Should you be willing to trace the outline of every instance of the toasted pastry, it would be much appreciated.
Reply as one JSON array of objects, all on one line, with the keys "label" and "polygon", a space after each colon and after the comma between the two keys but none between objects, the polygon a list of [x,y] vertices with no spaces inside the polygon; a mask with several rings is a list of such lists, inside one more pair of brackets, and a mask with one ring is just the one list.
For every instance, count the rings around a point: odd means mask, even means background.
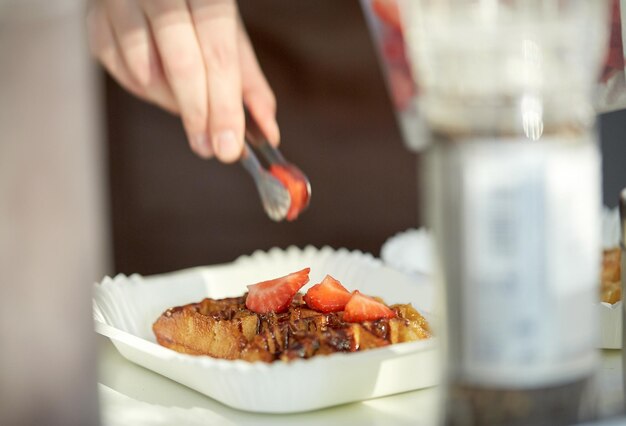
[{"label": "toasted pastry", "polygon": [[287,311],[280,313],[257,314],[247,309],[245,303],[247,294],[240,297],[221,299],[205,299],[200,302],[167,309],[152,326],[159,344],[182,353],[211,356],[216,358],[271,362],[277,360],[289,360],[339,352],[355,352],[402,342],[424,339],[432,336],[428,322],[410,305],[401,304],[389,306],[396,314],[395,318],[353,323],[343,321],[343,312],[321,313],[308,308],[299,293],[294,297]]},{"label": "toasted pastry", "polygon": [[621,300],[621,252],[620,247],[616,248],[604,250],[603,257],[601,275],[601,301],[612,304],[616,303]]}]

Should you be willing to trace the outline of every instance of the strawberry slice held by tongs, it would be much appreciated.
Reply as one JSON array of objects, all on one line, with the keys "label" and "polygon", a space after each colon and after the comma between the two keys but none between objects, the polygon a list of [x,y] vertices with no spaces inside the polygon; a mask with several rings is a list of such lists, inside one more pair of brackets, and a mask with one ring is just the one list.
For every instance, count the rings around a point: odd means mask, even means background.
[{"label": "strawberry slice held by tongs", "polygon": [[[246,126],[244,150],[240,161],[253,178],[259,192],[263,207],[270,219],[278,222],[284,220],[293,221],[309,206],[311,195],[311,186],[309,180],[299,168],[287,161],[279,150],[271,145],[248,110],[244,107],[246,118]],[[256,155],[255,150],[267,161],[268,169],[264,168]]]}]

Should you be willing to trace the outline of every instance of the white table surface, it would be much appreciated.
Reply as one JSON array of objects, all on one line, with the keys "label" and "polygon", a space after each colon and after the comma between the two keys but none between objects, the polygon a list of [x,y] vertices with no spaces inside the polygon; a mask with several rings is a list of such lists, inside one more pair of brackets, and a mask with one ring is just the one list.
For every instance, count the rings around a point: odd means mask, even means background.
[{"label": "white table surface", "polygon": [[[107,426],[221,425],[325,425],[433,425],[437,424],[440,391],[437,387],[380,398],[301,414],[275,415],[248,413],[230,408],[199,393],[162,376],[130,362],[121,356],[107,338],[97,335],[99,358],[99,392],[102,423]],[[604,415],[612,415],[620,410],[623,398],[621,350],[603,350],[602,363],[598,373],[599,409]]]}]

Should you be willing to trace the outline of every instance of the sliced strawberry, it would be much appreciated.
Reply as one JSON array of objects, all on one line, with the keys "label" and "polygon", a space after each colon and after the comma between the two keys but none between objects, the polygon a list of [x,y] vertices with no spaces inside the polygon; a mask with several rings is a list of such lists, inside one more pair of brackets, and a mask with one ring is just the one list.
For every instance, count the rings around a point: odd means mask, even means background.
[{"label": "sliced strawberry", "polygon": [[291,197],[291,202],[290,207],[285,218],[289,221],[295,220],[308,204],[308,197],[309,197],[306,180],[299,169],[290,165],[285,165],[273,164],[270,168],[270,173],[277,179],[285,185]]},{"label": "sliced strawberry", "polygon": [[362,294],[357,290],[352,295],[345,307],[343,318],[345,322],[357,322],[377,320],[383,318],[394,318],[396,315],[394,311],[382,303],[377,301],[371,297]]},{"label": "sliced strawberry", "polygon": [[351,293],[341,285],[341,283],[328,274],[322,281],[322,282],[311,287],[304,296],[304,300],[309,307],[320,312],[326,313],[331,312],[335,312],[343,310],[346,304],[351,299]]},{"label": "sliced strawberry", "polygon": [[301,287],[308,283],[310,268],[306,268],[299,271],[282,277],[248,286],[248,295],[246,299],[246,307],[251,311],[262,314],[271,312],[278,313],[287,310],[293,298]]}]

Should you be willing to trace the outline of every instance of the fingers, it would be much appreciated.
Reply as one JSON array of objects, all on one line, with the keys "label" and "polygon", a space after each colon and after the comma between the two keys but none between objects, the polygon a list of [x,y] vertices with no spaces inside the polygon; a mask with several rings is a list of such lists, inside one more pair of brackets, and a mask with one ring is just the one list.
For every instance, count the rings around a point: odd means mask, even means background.
[{"label": "fingers", "polygon": [[137,96],[142,96],[142,90],[131,76],[118,49],[106,12],[100,2],[95,2],[87,15],[87,27],[90,51],[102,64],[109,73],[127,90]]},{"label": "fingers", "polygon": [[166,76],[178,105],[183,122],[192,150],[201,156],[207,158],[213,155],[213,151],[209,143],[208,132],[208,108],[206,71],[190,13],[184,0],[143,0],[141,4],[150,24],[163,67]]},{"label": "fingers", "polygon": [[274,96],[258,64],[253,49],[240,21],[235,0],[107,0],[96,1],[88,18],[89,31],[92,50],[115,79],[130,92],[153,102],[170,111],[180,113],[192,150],[205,159],[215,154],[222,162],[235,162],[242,153],[245,125],[243,106],[244,102],[270,142],[277,146],[280,136],[275,117],[276,105]]},{"label": "fingers", "polygon": [[244,117],[242,100],[241,79],[237,41],[238,17],[235,1],[231,0],[189,0],[190,7],[206,70],[206,81],[207,85],[210,139],[216,155],[222,162],[233,162],[239,159],[243,148],[244,126]]},{"label": "fingers", "polygon": [[245,29],[242,23],[239,26],[238,36],[243,99],[250,112],[267,138],[269,142],[276,146],[280,143],[280,134],[278,125],[276,121],[276,102],[275,97],[259,65]]},{"label": "fingers", "polygon": [[164,77],[161,66],[152,38],[148,24],[137,2],[125,0],[106,0],[105,5],[111,26],[127,68],[134,80],[142,90],[145,96],[160,106],[173,112],[177,110],[176,102]]}]

